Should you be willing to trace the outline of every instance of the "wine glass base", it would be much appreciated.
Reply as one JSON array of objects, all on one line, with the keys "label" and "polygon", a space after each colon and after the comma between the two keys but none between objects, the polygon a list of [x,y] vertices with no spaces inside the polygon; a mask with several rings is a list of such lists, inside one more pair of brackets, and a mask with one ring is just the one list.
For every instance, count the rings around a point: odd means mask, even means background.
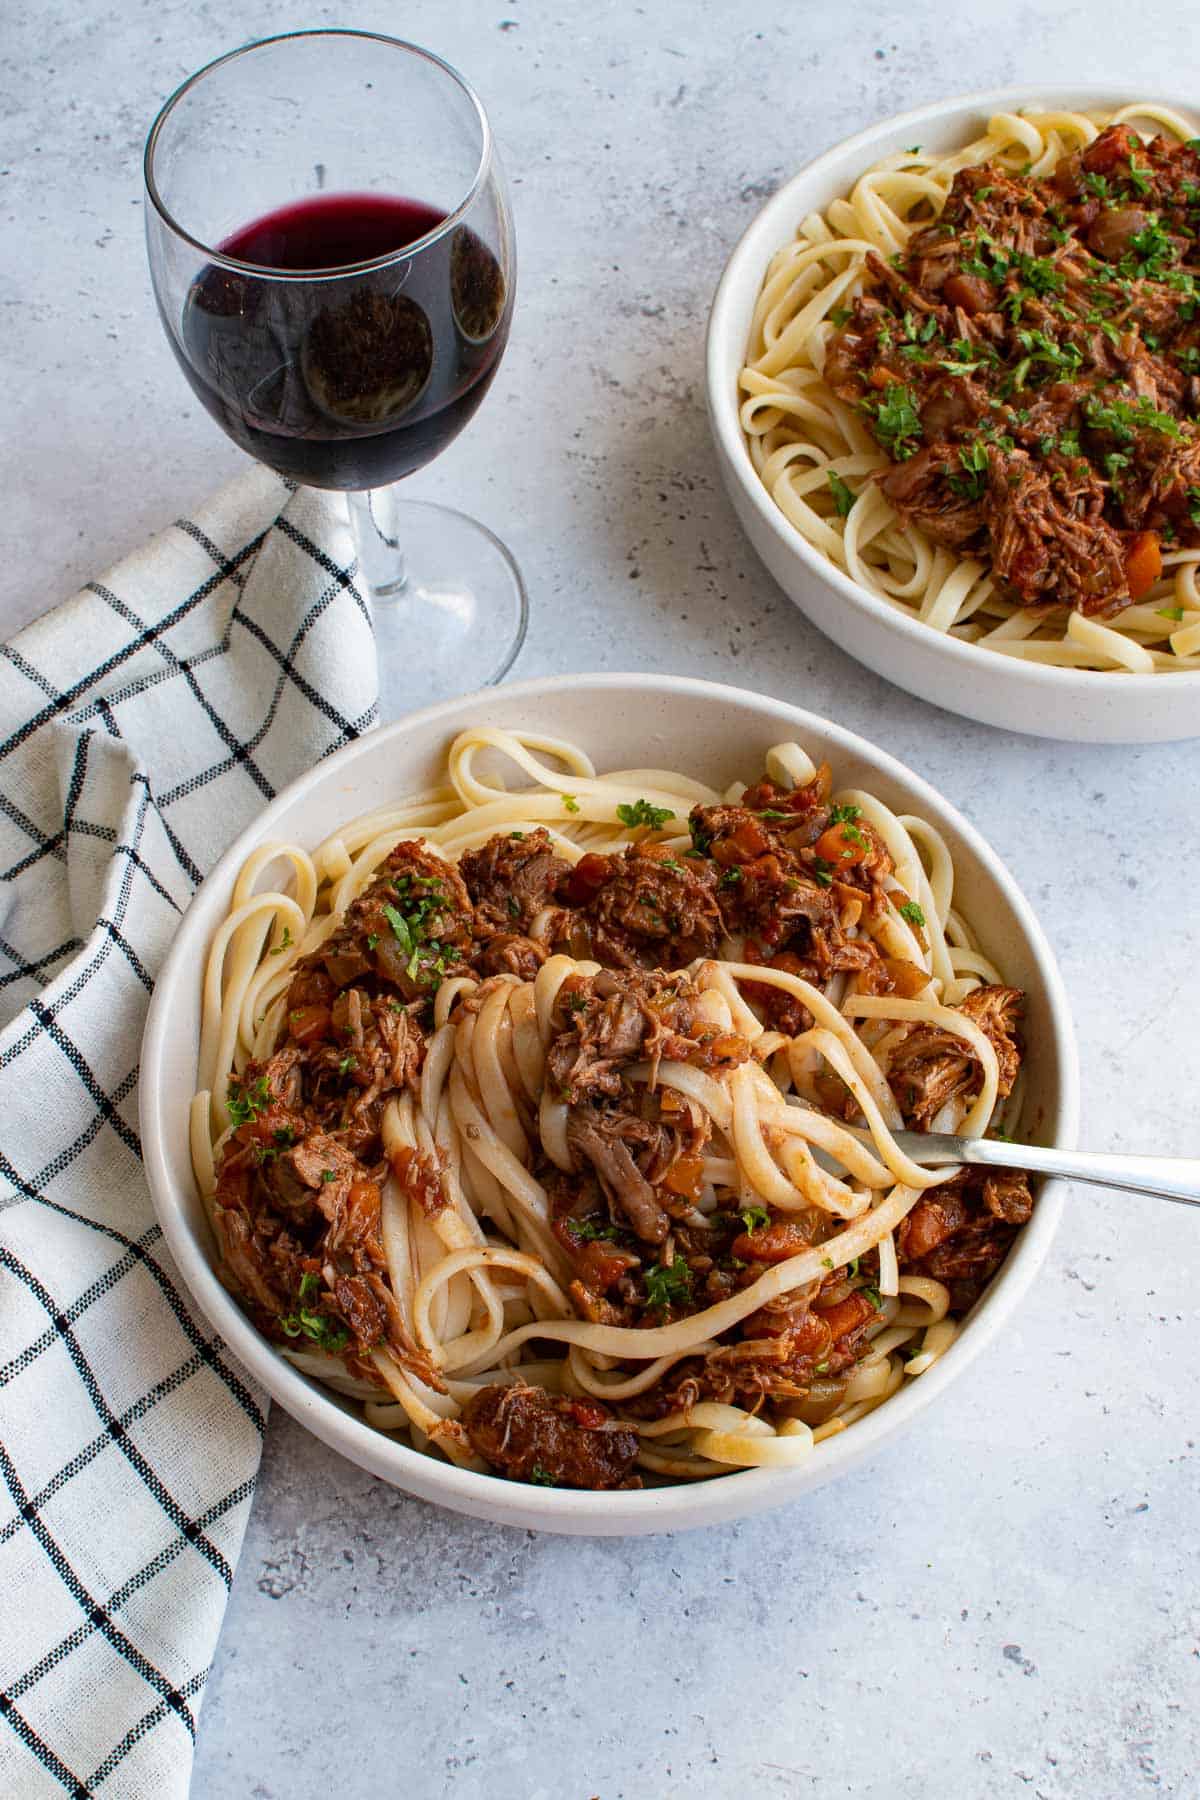
[{"label": "wine glass base", "polygon": [[379,674],[381,723],[439,700],[495,684],[509,671],[525,639],[529,604],[520,571],[505,545],[486,527],[457,510],[430,503],[397,499],[389,494],[387,517],[388,540],[396,546],[398,579],[377,566],[367,572],[375,630]]}]

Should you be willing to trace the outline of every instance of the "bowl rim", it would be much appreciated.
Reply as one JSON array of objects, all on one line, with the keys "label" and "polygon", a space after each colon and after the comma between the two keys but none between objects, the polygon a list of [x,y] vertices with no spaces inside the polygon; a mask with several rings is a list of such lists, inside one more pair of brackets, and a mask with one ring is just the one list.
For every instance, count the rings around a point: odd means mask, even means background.
[{"label": "bowl rim", "polygon": [[[1065,106],[1123,106],[1142,100],[1189,114],[1197,111],[1196,101],[1147,91],[1131,97],[1126,86],[1099,82],[1094,84],[1045,83],[1015,84],[958,94],[891,116],[838,141],[807,162],[768,199],[747,225],[727,258],[710,307],[705,344],[706,391],[710,421],[726,464],[761,521],[808,570],[907,644],[946,656],[964,676],[1001,669],[1049,698],[1056,694],[1100,698],[1097,678],[1120,676],[1120,693],[1142,699],[1161,692],[1164,672],[1175,690],[1177,684],[1200,685],[1200,669],[1146,673],[1112,670],[1079,670],[1023,661],[1015,663],[979,646],[930,629],[864,588],[811,545],[775,503],[753,466],[740,421],[735,369],[727,361],[751,268],[757,266],[756,297],[770,258],[787,240],[784,227],[775,226],[794,212],[798,197],[851,152],[863,152],[864,162],[886,140],[968,109],[992,111],[1056,103]],[[744,359],[744,343],[737,352],[739,369]]]},{"label": "bowl rim", "polygon": [[[697,1527],[781,1505],[849,1468],[899,1432],[956,1380],[1010,1319],[1044,1262],[1061,1216],[1066,1184],[1053,1177],[1044,1183],[1032,1219],[975,1312],[945,1356],[920,1378],[823,1447],[820,1463],[806,1462],[796,1470],[742,1470],[718,1480],[600,1493],[519,1485],[442,1462],[368,1426],[277,1354],[221,1283],[207,1253],[176,1200],[166,1144],[186,1127],[187,1095],[171,1094],[160,1078],[166,1045],[173,1031],[173,998],[182,985],[198,982],[221,891],[253,848],[270,837],[275,818],[311,790],[344,777],[359,760],[374,758],[415,728],[462,725],[486,709],[498,690],[490,689],[439,703],[362,735],[293,780],[241,831],[196,890],[155,983],[142,1042],[139,1109],[144,1164],[157,1219],[188,1291],[205,1318],[255,1381],[314,1435],[358,1465],[421,1498],[500,1523],[582,1534],[612,1535]],[[847,728],[772,696],[688,676],[599,673],[526,679],[500,689],[506,700],[531,700],[583,688],[731,702],[768,710],[785,726],[866,761],[905,792],[915,807],[930,805],[945,817],[1011,908],[1043,988],[1059,1076],[1055,1146],[1074,1147],[1078,1130],[1081,1086],[1070,1006],[1053,952],[1027,900],[999,855],[952,803],[893,756]]]}]

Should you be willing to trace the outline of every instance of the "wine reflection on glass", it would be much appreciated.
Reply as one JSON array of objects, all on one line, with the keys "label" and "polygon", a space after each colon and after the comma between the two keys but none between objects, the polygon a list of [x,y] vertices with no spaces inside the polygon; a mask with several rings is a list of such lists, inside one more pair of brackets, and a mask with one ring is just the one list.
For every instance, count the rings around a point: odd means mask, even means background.
[{"label": "wine reflection on glass", "polygon": [[288,34],[249,45],[199,70],[167,101],[150,131],[145,156],[147,241],[154,292],[171,347],[197,397],[233,440],[252,456],[299,484],[347,492],[363,578],[374,610],[385,716],[501,679],[521,646],[528,611],[523,583],[510,553],[488,529],[453,509],[400,498],[395,484],[436,457],[469,422],[496,373],[509,334],[515,281],[515,248],[505,180],[482,105],[462,77],[429,51],[377,34],[331,30]]}]

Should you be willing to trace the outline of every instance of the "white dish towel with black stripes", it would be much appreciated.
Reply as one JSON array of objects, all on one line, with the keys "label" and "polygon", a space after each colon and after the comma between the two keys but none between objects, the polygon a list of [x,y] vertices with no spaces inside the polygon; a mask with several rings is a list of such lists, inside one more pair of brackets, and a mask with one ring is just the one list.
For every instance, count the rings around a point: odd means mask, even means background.
[{"label": "white dish towel with black stripes", "polygon": [[368,612],[356,590],[342,504],[254,470],[0,650],[0,1506],[0,1794],[7,1800],[63,1794],[161,1800],[187,1794],[198,1713],[245,1527],[260,1453],[266,1402],[191,1306],[155,1222],[139,1159],[136,1065],[150,986],[196,883],[235,834],[290,779],[376,720],[376,661]]}]

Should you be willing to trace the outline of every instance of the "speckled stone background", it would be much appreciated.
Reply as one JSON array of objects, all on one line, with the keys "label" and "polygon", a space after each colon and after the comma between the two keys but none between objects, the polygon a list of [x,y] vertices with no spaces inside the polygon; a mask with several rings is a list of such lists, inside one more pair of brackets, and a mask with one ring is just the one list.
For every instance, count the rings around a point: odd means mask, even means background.
[{"label": "speckled stone background", "polygon": [[[1079,748],[1004,735],[933,710],[857,668],[808,626],[755,564],[716,485],[700,393],[703,319],[723,258],[763,197],[809,155],[878,117],[934,97],[1005,81],[1125,77],[1132,91],[1187,86],[1195,41],[1186,9],[1170,0],[1076,6],[755,4],[542,4],[527,0],[230,6],[211,0],[31,0],[4,10],[0,164],[3,435],[0,522],[0,633],[37,614],[237,469],[241,457],[188,396],[155,320],[142,249],[139,179],[143,133],[160,100],[191,68],[252,35],[317,22],[377,27],[423,40],[469,72],[487,100],[514,183],[522,284],[511,349],[478,420],[411,490],[474,510],[504,535],[525,565],[535,616],[517,674],[631,666],[725,678],[798,700],[882,741],[962,806],[1009,861],[1055,942],[1075,1008],[1085,1079],[1085,1142],[1193,1155],[1200,1074],[1200,743],[1157,749]],[[665,1796],[1019,1796],[1097,1800],[1200,1793],[1196,1303],[1200,1216],[1149,1200],[1078,1189],[1048,1266],[1009,1337],[978,1360],[935,1415],[865,1469],[779,1513],[705,1534],[624,1542],[562,1540],[491,1528],[430,1509],[365,1477],[275,1413],[258,1496],[202,1718],[193,1792],[203,1800],[395,1794],[410,1800],[661,1800]]]}]

